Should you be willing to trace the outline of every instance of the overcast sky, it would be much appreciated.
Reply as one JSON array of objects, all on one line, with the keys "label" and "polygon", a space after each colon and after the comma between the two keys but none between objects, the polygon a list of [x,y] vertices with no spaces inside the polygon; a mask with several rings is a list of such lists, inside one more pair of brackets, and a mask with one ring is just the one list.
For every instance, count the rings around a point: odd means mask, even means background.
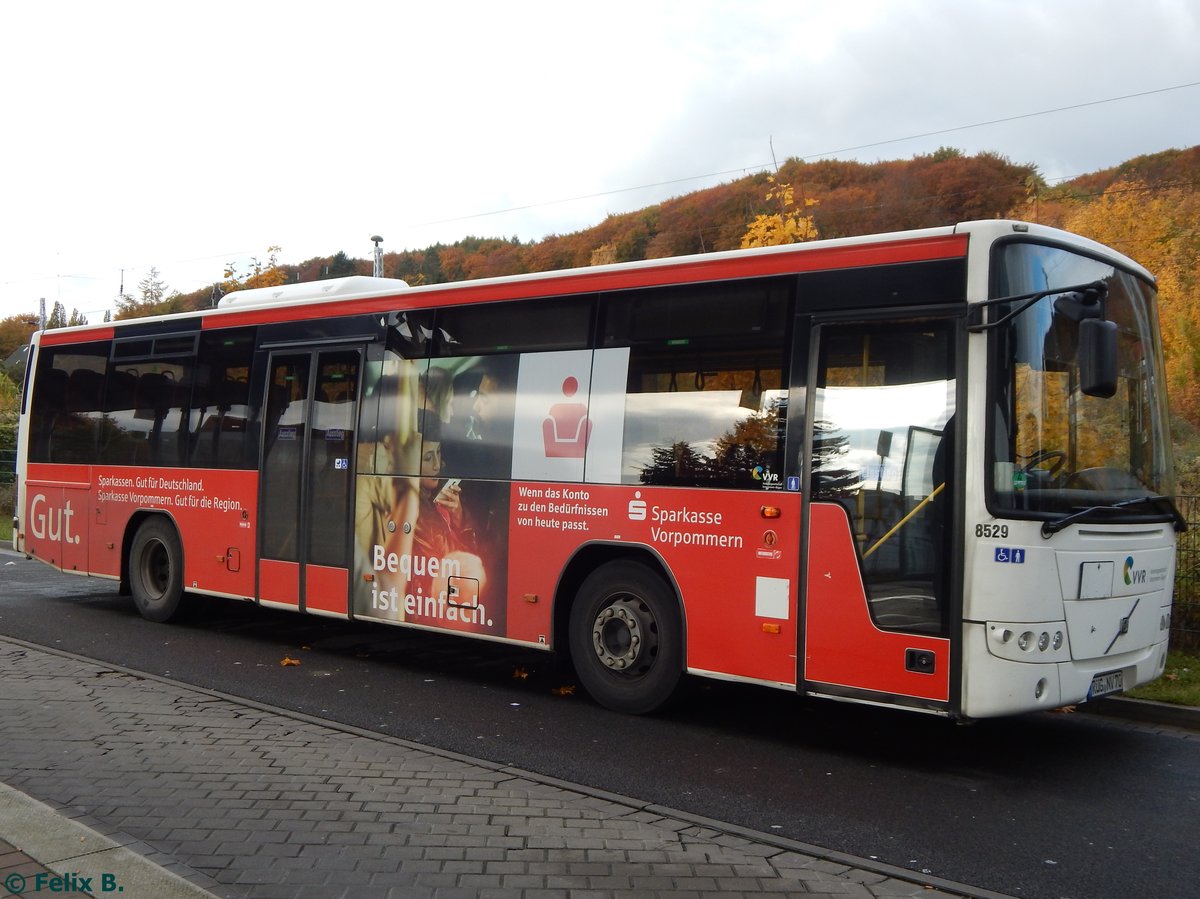
[{"label": "overcast sky", "polygon": [[474,235],[536,238],[578,230],[621,212],[736,178],[787,158],[896,159],[951,146],[1034,164],[1052,182],[1117,164],[1135,155],[1200,144],[1200,6],[1195,0],[800,0],[705,2],[416,2],[212,0],[201,4],[62,0],[6,5],[0,47],[3,196],[0,218],[0,316],[36,312],[40,296],[99,321],[123,283],[131,294],[153,265],[171,289],[187,293],[221,279],[223,266],[281,245],[280,261],[294,262],[339,251],[368,259],[376,233],[391,252]]}]

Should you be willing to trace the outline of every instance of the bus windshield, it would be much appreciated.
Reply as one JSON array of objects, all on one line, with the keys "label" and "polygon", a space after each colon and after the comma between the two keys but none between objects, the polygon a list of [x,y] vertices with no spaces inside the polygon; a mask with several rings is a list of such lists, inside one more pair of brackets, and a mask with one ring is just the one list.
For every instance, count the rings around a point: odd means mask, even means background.
[{"label": "bus windshield", "polygon": [[[1085,396],[1080,387],[1078,315],[1055,294],[1044,297],[993,332],[990,370],[995,404],[990,426],[991,502],[997,514],[1065,515],[1083,508],[1111,506],[1144,497],[1174,495],[1165,389],[1154,289],[1139,278],[1104,262],[1056,247],[1033,244],[1008,244],[998,250],[995,296],[1009,296],[1102,280],[1109,286],[1103,316],[1118,326],[1117,389],[1112,397]],[[1103,520],[1168,514],[1170,503],[1130,503]],[[1010,311],[1016,304],[1000,304],[1000,315]]]}]

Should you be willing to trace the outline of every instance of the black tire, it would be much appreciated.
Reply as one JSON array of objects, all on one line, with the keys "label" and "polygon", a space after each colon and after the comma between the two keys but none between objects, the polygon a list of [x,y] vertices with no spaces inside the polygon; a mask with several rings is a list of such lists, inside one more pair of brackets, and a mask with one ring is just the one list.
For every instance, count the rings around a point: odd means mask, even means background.
[{"label": "black tire", "polygon": [[136,608],[143,617],[153,622],[165,622],[176,616],[179,611],[183,595],[183,555],[180,541],[174,525],[160,515],[146,519],[136,532],[130,550],[128,574],[130,588]]},{"label": "black tire", "polygon": [[582,685],[598,703],[613,710],[633,714],[652,713],[669,699],[680,682],[683,668],[683,636],[678,603],[670,585],[647,566],[633,561],[616,561],[600,566],[585,579],[575,598],[570,614],[569,641],[573,663]]}]

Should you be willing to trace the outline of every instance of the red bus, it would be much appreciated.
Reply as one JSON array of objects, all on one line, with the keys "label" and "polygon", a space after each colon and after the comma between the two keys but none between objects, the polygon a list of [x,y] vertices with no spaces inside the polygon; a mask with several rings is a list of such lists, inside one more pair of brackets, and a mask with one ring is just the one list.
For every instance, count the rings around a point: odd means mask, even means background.
[{"label": "red bus", "polygon": [[991,221],[920,231],[412,288],[397,280],[352,278],[231,293],[216,310],[42,332],[33,339],[20,424],[15,548],[64,571],[115,580],[150,620],[171,619],[185,591],[332,617],[459,633],[570,654],[583,687],[603,706],[641,714],[661,705],[686,673],[970,719],[1061,706],[1142,684],[1163,672],[1171,610],[1177,514],[1153,277],[1133,262],[1091,241],[1030,224]]}]

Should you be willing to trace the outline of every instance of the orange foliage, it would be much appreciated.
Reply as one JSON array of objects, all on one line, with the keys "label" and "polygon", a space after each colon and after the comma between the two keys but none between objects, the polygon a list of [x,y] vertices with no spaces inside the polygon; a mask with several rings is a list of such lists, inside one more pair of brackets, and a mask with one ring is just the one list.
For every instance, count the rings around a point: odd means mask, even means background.
[{"label": "orange foliage", "polygon": [[1200,197],[1193,186],[1152,186],[1139,180],[1113,182],[1096,201],[1079,205],[1063,224],[1070,230],[1099,241],[1130,256],[1150,270],[1158,279],[1160,320],[1166,361],[1168,388],[1172,411],[1195,424],[1200,424],[1200,278],[1196,272],[1200,256]]},{"label": "orange foliage", "polygon": [[789,183],[778,183],[774,176],[768,176],[770,188],[765,195],[765,200],[778,204],[778,211],[767,214],[758,214],[747,229],[740,242],[741,248],[776,246],[808,241],[817,239],[819,233],[810,212],[820,201],[808,198],[799,207],[794,198],[794,187]]}]

